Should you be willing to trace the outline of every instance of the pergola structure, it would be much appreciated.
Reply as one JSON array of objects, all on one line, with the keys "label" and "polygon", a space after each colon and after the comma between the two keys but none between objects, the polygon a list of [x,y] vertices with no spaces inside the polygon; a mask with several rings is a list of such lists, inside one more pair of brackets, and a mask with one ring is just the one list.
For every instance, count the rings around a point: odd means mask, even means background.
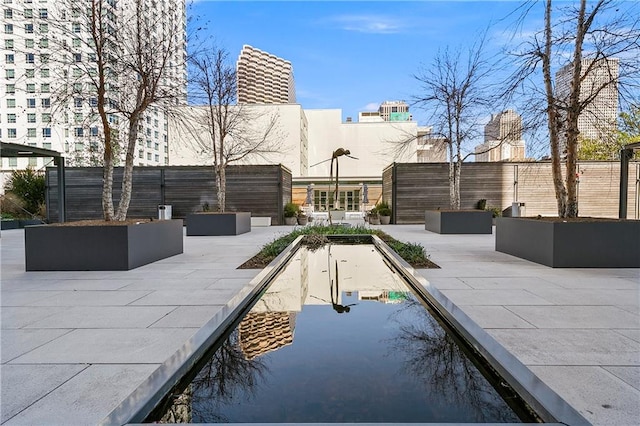
[{"label": "pergola structure", "polygon": [[629,162],[633,156],[634,150],[640,149],[640,141],[635,143],[627,144],[620,150],[620,160],[621,164],[620,173],[620,188],[619,211],[619,219],[627,219],[628,183],[628,176]]},{"label": "pergola structure", "polygon": [[65,169],[64,158],[60,152],[52,150],[19,144],[0,142],[0,157],[12,158],[31,157],[53,158],[57,169],[57,177],[59,216],[59,222],[65,222],[66,218],[65,189]]}]

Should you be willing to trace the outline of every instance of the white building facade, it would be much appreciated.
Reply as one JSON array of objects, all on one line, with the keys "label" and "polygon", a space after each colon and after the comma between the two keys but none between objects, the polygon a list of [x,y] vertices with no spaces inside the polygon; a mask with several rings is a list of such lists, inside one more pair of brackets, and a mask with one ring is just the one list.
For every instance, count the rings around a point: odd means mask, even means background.
[{"label": "white building facade", "polygon": [[[180,94],[176,102],[186,101],[186,23],[185,0],[96,0],[92,2],[76,0],[3,0],[2,49],[0,79],[0,141],[9,142],[50,149],[64,153],[69,165],[97,165],[101,163],[102,127],[97,111],[98,98],[93,81],[97,76],[96,53],[88,28],[88,14],[95,3],[101,6],[108,35],[115,37],[116,30],[125,26],[136,7],[141,5],[155,29],[145,36],[153,39],[163,37],[170,31],[173,38],[171,56],[161,83],[175,88]],[[135,165],[157,165],[168,164],[168,124],[165,110],[152,105],[142,117],[136,149]],[[8,172],[29,166],[40,169],[46,166],[46,159],[26,159],[2,158],[2,172]],[[117,75],[107,74],[108,81],[107,100],[117,101],[119,91],[125,90]],[[112,126],[118,130],[121,139],[125,139],[126,127],[122,116],[114,112],[108,116]]]}]

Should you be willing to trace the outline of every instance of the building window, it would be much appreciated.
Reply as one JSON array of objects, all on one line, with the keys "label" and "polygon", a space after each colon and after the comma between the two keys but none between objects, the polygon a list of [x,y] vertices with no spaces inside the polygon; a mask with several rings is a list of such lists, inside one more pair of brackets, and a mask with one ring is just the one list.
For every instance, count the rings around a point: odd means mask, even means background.
[{"label": "building window", "polygon": [[50,103],[50,98],[42,98],[41,101],[41,106],[44,108],[49,108],[51,104]]},{"label": "building window", "polygon": [[44,93],[49,93],[50,91],[50,84],[48,83],[42,83],[41,86],[41,92]]},{"label": "building window", "polygon": [[12,19],[13,17],[13,10],[9,8],[5,8],[7,9],[4,9],[4,18],[7,19]]},{"label": "building window", "polygon": [[7,129],[7,137],[10,138],[16,138],[17,136],[17,130],[14,128],[11,128]]},{"label": "building window", "polygon": [[16,123],[16,114],[7,114],[7,122],[10,123]]},{"label": "building window", "polygon": [[51,128],[43,128],[42,131],[42,137],[45,138],[50,138],[51,136]]},{"label": "building window", "polygon": [[49,46],[49,42],[47,38],[44,38],[40,40],[39,45],[40,48],[48,48]]},{"label": "building window", "polygon": [[33,157],[29,157],[28,160],[28,166],[31,167],[36,167],[37,165],[37,158]]},{"label": "building window", "polygon": [[24,29],[25,27],[25,33],[30,34],[31,34],[35,31],[34,30],[33,24],[25,24]]},{"label": "building window", "polygon": [[149,162],[152,158],[152,154],[151,153],[147,153],[147,160],[149,160]]},{"label": "building window", "polygon": [[138,155],[138,157],[142,159],[144,158],[144,154],[143,150],[139,150]]},{"label": "building window", "polygon": [[48,19],[48,10],[45,8],[41,8],[39,11],[39,15],[40,19]]},{"label": "building window", "polygon": [[74,78],[78,78],[82,76],[82,70],[78,68],[74,68],[73,71],[73,76]]},{"label": "building window", "polygon": [[29,9],[24,9],[24,11],[23,13],[25,18],[33,18],[33,9],[27,8]]},{"label": "building window", "polygon": [[93,107],[97,107],[98,104],[97,99],[96,97],[91,97],[89,101],[90,106]]},{"label": "building window", "polygon": [[8,34],[13,34],[13,24],[5,24],[4,29],[5,27],[5,33]]},{"label": "building window", "polygon": [[83,137],[83,128],[81,127],[77,127],[75,128],[74,129],[74,136],[77,137]]},{"label": "building window", "polygon": [[46,23],[43,23],[39,24],[39,29],[41,33],[48,33],[49,29],[48,24]]},{"label": "building window", "polygon": [[5,75],[7,79],[11,79],[15,78],[15,70],[13,69],[6,69],[5,74]]},{"label": "building window", "polygon": [[15,157],[11,157],[7,160],[9,160],[9,167],[17,167],[17,158]]},{"label": "building window", "polygon": [[7,108],[15,108],[16,106],[16,100],[12,98],[6,100]]},{"label": "building window", "polygon": [[79,93],[81,93],[83,89],[82,83],[75,83],[74,82],[73,87],[74,92]]},{"label": "building window", "polygon": [[50,70],[48,68],[44,68],[40,70],[40,76],[44,78],[46,78],[50,77]]},{"label": "building window", "polygon": [[6,93],[9,94],[15,94],[15,85],[13,84],[7,84],[6,87]]},{"label": "building window", "polygon": [[88,60],[91,62],[95,62],[97,61],[97,57],[95,53],[89,53],[88,56]]},{"label": "building window", "polygon": [[52,147],[52,146],[51,142],[43,142],[43,148],[47,149],[51,149]]},{"label": "building window", "polygon": [[26,85],[26,92],[29,93],[35,93],[35,84],[31,83],[27,84]]},{"label": "building window", "polygon": [[32,53],[27,53],[25,56],[26,63],[29,64],[33,64],[34,62],[34,54]]},{"label": "building window", "polygon": [[41,119],[43,123],[50,123],[51,121],[51,114],[49,113],[44,113],[41,115]]},{"label": "building window", "polygon": [[83,118],[83,114],[81,113],[75,113],[74,115],[74,119],[75,123],[79,123],[82,122]]},{"label": "building window", "polygon": [[40,57],[41,62],[44,63],[48,63],[49,61],[50,55],[48,54],[41,54]]},{"label": "building window", "polygon": [[81,39],[79,38],[74,38],[72,42],[72,46],[75,47],[80,47],[81,45]]},{"label": "building window", "polygon": [[90,135],[93,136],[98,136],[98,127],[94,127],[96,126],[90,128]]},{"label": "building window", "polygon": [[25,39],[25,48],[34,48],[34,46],[35,44],[33,39]]},{"label": "building window", "polygon": [[35,123],[36,121],[36,114],[34,113],[28,113],[27,116],[27,123]]},{"label": "building window", "polygon": [[14,40],[12,39],[6,39],[5,42],[5,49],[12,50],[14,49]]},{"label": "building window", "polygon": [[81,24],[76,22],[72,23],[72,32],[75,33],[80,33],[81,31]]},{"label": "building window", "polygon": [[27,101],[27,108],[35,108],[36,106],[36,99],[34,98],[28,98]]},{"label": "building window", "polygon": [[157,154],[155,154],[154,158],[155,162],[159,162],[159,155]]},{"label": "building window", "polygon": [[25,72],[25,77],[28,78],[33,78],[35,75],[35,70],[33,69],[26,69]]},{"label": "building window", "polygon": [[74,100],[74,107],[79,108],[83,107],[82,106],[83,99],[79,97],[75,97]]},{"label": "building window", "polygon": [[28,128],[27,131],[27,137],[30,138],[35,138],[36,136],[36,129],[34,128]]},{"label": "building window", "polygon": [[80,53],[74,53],[73,55],[75,63],[76,62],[82,62],[82,54]]}]

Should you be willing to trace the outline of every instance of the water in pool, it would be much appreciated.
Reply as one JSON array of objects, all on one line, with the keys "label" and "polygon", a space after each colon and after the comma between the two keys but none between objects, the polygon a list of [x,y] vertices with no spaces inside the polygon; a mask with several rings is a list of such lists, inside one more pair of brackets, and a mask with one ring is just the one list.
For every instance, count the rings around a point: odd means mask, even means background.
[{"label": "water in pool", "polygon": [[215,352],[200,363],[201,368],[179,394],[164,403],[165,411],[156,415],[155,421],[204,423],[225,422],[305,423],[370,422],[521,422],[521,420],[462,350],[372,245],[328,245],[317,250],[300,249],[251,310],[228,335]]}]

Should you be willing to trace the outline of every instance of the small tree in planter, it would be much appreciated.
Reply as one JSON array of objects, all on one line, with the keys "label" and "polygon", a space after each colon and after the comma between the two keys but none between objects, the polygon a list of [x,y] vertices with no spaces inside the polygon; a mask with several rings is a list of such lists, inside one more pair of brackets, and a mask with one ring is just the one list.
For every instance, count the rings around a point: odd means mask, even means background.
[{"label": "small tree in planter", "polygon": [[[640,75],[637,59],[640,51],[637,41],[640,37],[636,12],[624,13],[617,9],[626,5],[614,1],[602,0],[591,2],[584,0],[555,8],[560,2],[545,0],[544,5],[544,29],[533,36],[531,41],[522,45],[518,56],[522,61],[517,73],[509,79],[514,83],[511,89],[520,93],[522,88],[534,95],[526,101],[545,119],[550,145],[553,184],[557,203],[558,218],[500,218],[496,220],[496,250],[554,267],[640,267],[640,222],[578,217],[578,179],[577,172],[578,146],[581,138],[579,125],[580,119],[597,120],[600,127],[610,128],[614,125],[599,115],[601,94],[615,90],[615,100],[636,99],[633,92],[638,86]],[[541,72],[543,89],[538,90],[539,85],[529,85],[531,76]],[[554,20],[556,11],[562,15]],[[526,14],[533,9],[526,7]],[[553,67],[558,69],[554,76]]]}]

